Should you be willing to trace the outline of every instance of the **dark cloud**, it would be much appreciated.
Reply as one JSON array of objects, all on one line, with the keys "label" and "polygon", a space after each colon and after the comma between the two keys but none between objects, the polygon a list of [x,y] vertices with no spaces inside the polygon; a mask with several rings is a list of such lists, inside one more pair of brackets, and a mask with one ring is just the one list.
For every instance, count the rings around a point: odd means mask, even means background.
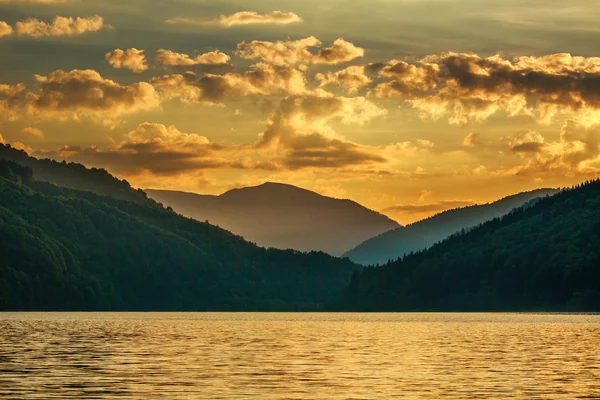
[{"label": "dark cloud", "polygon": [[[475,54],[455,53],[445,53],[427,57],[416,64],[392,61],[389,65],[379,70],[381,77],[392,77],[392,81],[380,84],[375,92],[381,97],[402,97],[416,107],[436,118],[448,112],[454,114],[449,122],[461,124],[474,120],[482,120],[499,111],[503,111],[510,115],[531,115],[537,111],[541,120],[550,120],[557,112],[594,113],[600,112],[600,58],[573,57],[569,54],[556,54],[540,57],[521,57],[511,60],[498,56],[484,58]],[[594,123],[598,122],[598,115],[593,116],[585,115]]]}]

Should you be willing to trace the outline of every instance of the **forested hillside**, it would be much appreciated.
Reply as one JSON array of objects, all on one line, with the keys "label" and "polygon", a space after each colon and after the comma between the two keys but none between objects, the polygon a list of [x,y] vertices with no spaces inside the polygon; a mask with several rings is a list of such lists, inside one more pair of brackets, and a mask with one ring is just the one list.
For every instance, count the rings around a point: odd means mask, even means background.
[{"label": "forested hillside", "polygon": [[318,252],[304,253],[260,248],[220,228],[183,217],[154,203],[141,204],[55,186],[49,183],[32,180],[32,171],[10,162],[0,160],[0,293],[0,310],[292,310],[296,309],[317,310],[336,298],[357,266],[346,260],[340,260]]},{"label": "forested hillside", "polygon": [[408,253],[424,250],[454,234],[464,229],[470,229],[489,220],[504,216],[516,207],[520,207],[536,199],[554,194],[559,190],[553,189],[538,189],[509,196],[489,204],[475,205],[446,211],[407,226],[398,228],[369,239],[342,255],[349,258],[353,261],[365,265],[385,264],[390,260],[394,261]]},{"label": "forested hillside", "polygon": [[0,143],[0,160],[12,161],[21,165],[26,166],[31,168],[36,180],[54,183],[58,186],[62,186],[84,191],[87,191],[120,199],[133,201],[144,204],[153,203],[142,190],[133,189],[127,181],[116,178],[103,169],[91,168],[87,168],[83,165],[75,163],[60,162],[49,159],[39,159],[29,156],[25,151],[16,149],[7,144]]},{"label": "forested hillside", "polygon": [[344,293],[342,308],[348,310],[389,311],[473,311],[477,310],[530,311],[600,311],[600,179],[541,200],[531,207],[516,210],[501,219],[495,219],[471,231],[456,235],[424,252],[407,256],[401,260],[378,268],[368,268],[354,274],[351,283]]}]

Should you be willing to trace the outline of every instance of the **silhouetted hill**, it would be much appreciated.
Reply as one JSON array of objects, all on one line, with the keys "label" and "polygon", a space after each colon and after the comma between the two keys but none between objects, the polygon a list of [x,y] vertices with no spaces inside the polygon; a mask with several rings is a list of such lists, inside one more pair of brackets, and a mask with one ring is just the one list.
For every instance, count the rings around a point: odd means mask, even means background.
[{"label": "silhouetted hill", "polygon": [[155,200],[171,207],[178,212],[201,221],[208,221],[242,236],[246,239],[262,246],[285,249],[290,248],[303,251],[320,250],[333,255],[337,255],[368,238],[399,226],[396,222],[383,215],[368,209],[353,201],[336,199],[320,195],[311,191],[285,184],[268,182],[259,186],[231,190],[219,196],[203,195],[181,192],[145,189],[149,196]]},{"label": "silhouetted hill", "polygon": [[0,160],[0,310],[308,310],[321,310],[326,302],[334,300],[357,266],[346,260],[337,259],[320,252],[304,253],[260,248],[225,230],[181,216],[154,203],[137,203],[56,186],[50,183],[32,180],[32,170],[5,160]]},{"label": "silhouetted hill", "polygon": [[502,218],[495,219],[465,233],[455,235],[423,252],[407,256],[402,260],[380,267],[369,267],[354,275],[350,285],[345,291],[342,308],[347,310],[390,311],[487,311],[492,310],[515,311],[600,311],[600,179],[540,200],[530,207],[519,208]]},{"label": "silhouetted hill", "polygon": [[555,194],[557,189],[539,189],[510,196],[489,204],[477,205],[446,211],[410,225],[392,230],[372,238],[343,254],[344,257],[348,257],[355,262],[365,265],[383,264],[391,260],[395,260],[407,254],[426,249],[438,242],[463,229],[469,229],[487,221],[505,215],[515,208],[520,207],[537,198]]},{"label": "silhouetted hill", "polygon": [[12,161],[24,166],[31,167],[35,180],[50,182],[56,185],[113,197],[119,199],[134,201],[140,203],[146,203],[151,202],[142,190],[133,189],[126,180],[120,180],[110,174],[104,169],[88,168],[80,164],[74,163],[60,162],[48,159],[39,159],[29,156],[25,151],[16,149],[7,144],[0,143],[0,160],[5,160]]}]

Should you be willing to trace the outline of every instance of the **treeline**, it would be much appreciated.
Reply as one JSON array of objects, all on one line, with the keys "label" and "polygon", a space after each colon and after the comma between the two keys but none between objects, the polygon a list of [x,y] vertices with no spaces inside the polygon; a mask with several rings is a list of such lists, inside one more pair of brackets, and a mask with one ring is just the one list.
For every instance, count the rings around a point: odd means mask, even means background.
[{"label": "treeline", "polygon": [[391,262],[379,268],[367,268],[354,274],[350,284],[345,291],[339,309],[364,311],[600,311],[600,180],[590,181],[541,200],[530,207],[518,209],[504,217],[495,219],[477,228],[457,234],[428,250],[408,255],[396,262]]},{"label": "treeline", "polygon": [[0,169],[0,310],[311,310],[323,310],[326,304],[335,300],[357,266],[347,260],[336,259],[323,253],[303,253],[260,248],[220,228],[183,217],[155,203],[142,204],[59,187],[49,183],[16,177],[28,171],[2,160]]},{"label": "treeline", "polygon": [[0,143],[0,160],[10,161],[30,168],[36,180],[54,183],[59,186],[72,188],[83,191],[87,191],[119,199],[128,200],[143,204],[154,203],[142,190],[132,188],[127,180],[121,180],[113,176],[104,169],[88,168],[81,164],[75,163],[60,162],[49,159],[39,159],[29,156],[25,151],[16,149],[7,144]]}]

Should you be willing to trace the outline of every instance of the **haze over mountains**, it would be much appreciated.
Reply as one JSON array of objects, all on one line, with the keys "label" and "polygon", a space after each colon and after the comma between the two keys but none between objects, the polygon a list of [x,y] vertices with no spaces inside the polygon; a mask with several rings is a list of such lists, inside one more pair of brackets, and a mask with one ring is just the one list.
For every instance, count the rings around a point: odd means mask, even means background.
[{"label": "haze over mountains", "polygon": [[540,189],[522,193],[506,197],[493,203],[464,207],[443,212],[405,227],[400,227],[369,239],[342,255],[348,257],[353,261],[365,265],[383,264],[391,260],[395,260],[407,254],[425,249],[463,229],[469,229],[492,219],[504,216],[512,210],[536,199],[557,193],[558,189]]},{"label": "haze over mountains", "polygon": [[289,248],[302,251],[320,250],[337,256],[367,239],[400,226],[397,222],[377,212],[370,210],[351,200],[336,199],[320,195],[311,191],[286,184],[268,182],[259,186],[231,190],[218,196],[169,191],[145,189],[150,197],[184,215],[202,221],[208,221],[242,236],[247,240],[254,242],[261,246],[285,249]]}]

